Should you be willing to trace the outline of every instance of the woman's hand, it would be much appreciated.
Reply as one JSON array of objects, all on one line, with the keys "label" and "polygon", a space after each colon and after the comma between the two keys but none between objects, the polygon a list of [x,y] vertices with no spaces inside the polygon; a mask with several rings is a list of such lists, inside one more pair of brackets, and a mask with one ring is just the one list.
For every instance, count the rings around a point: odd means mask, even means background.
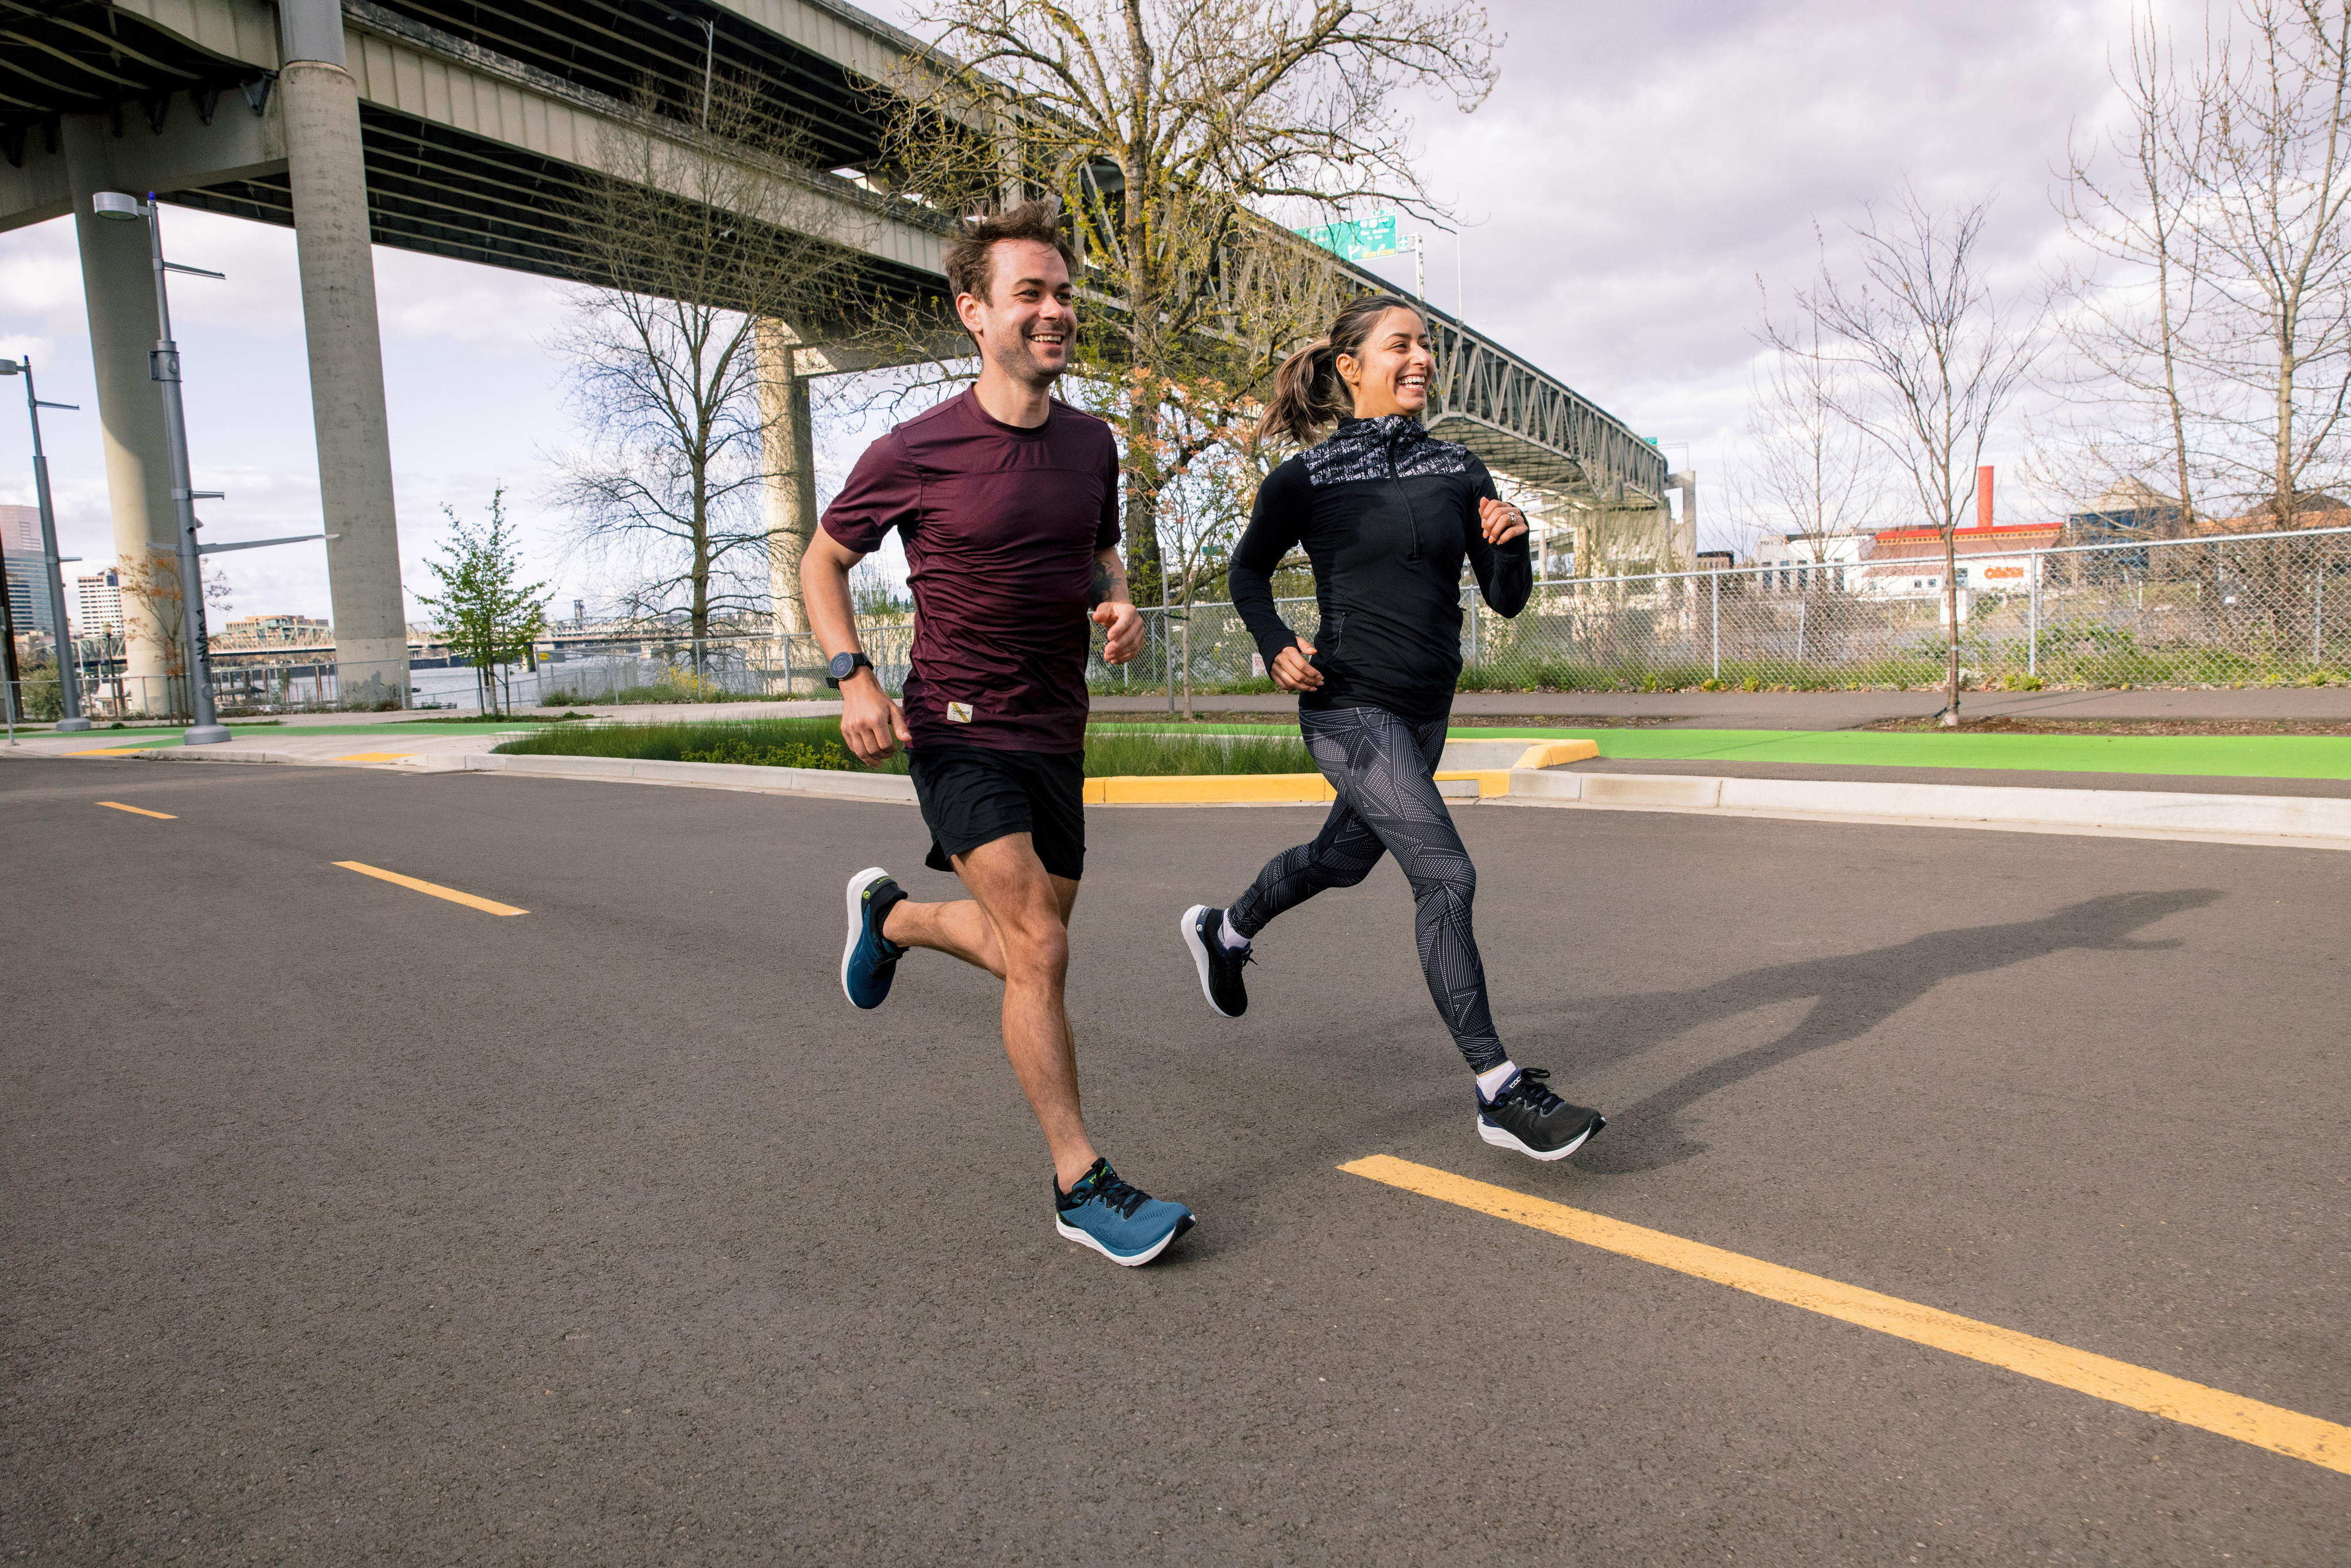
[{"label": "woman's hand", "polygon": [[1323,685],[1323,675],[1307,662],[1317,650],[1302,637],[1296,639],[1297,647],[1282,650],[1277,655],[1269,672],[1279,689],[1297,693],[1311,692]]},{"label": "woman's hand", "polygon": [[1528,533],[1529,526],[1524,515],[1517,507],[1496,499],[1481,497],[1479,502],[1481,529],[1489,544],[1499,545]]}]

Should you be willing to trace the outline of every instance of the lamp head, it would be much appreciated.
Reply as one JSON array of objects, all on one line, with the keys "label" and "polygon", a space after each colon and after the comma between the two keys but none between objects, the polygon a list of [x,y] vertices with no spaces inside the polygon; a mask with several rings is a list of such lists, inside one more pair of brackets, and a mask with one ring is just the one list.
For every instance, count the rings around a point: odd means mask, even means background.
[{"label": "lamp head", "polygon": [[0,376],[8,376],[19,373],[20,367],[16,361],[8,359],[0,359]]},{"label": "lamp head", "polygon": [[147,215],[147,206],[132,195],[118,192],[106,191],[94,193],[92,200],[94,214],[98,218],[114,221],[135,221]]}]

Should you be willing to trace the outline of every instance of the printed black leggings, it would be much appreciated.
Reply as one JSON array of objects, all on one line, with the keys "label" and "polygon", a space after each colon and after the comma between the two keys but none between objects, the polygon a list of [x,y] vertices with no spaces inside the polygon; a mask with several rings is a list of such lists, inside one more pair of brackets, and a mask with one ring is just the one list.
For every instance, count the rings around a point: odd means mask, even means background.
[{"label": "printed black leggings", "polygon": [[1300,713],[1301,730],[1316,763],[1338,793],[1330,815],[1316,839],[1270,860],[1228,913],[1235,929],[1250,938],[1278,915],[1326,889],[1357,885],[1385,852],[1394,854],[1413,889],[1419,956],[1432,998],[1472,1071],[1485,1071],[1509,1060],[1492,1024],[1482,966],[1471,926],[1477,873],[1432,779],[1446,740],[1444,719],[1416,727],[1379,708],[1356,707]]}]

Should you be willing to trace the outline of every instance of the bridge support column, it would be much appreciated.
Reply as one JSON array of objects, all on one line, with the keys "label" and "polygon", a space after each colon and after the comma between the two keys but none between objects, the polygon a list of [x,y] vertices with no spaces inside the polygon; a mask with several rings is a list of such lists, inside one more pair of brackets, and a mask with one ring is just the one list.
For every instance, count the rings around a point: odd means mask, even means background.
[{"label": "bridge support column", "polygon": [[325,531],[334,536],[327,544],[340,701],[347,706],[405,705],[408,691],[407,643],[365,176],[355,83],[345,67],[340,8],[333,0],[279,0],[285,62],[277,87],[283,101]]},{"label": "bridge support column", "polygon": [[[810,380],[798,372],[795,355],[799,336],[780,322],[763,321],[754,329],[762,432],[762,463],[767,474],[764,497],[774,630],[779,636],[809,631],[799,579],[800,563],[818,526]],[[817,674],[812,655],[806,672],[794,663],[795,685],[805,673],[811,684]]]},{"label": "bridge support column", "polygon": [[150,378],[149,356],[158,334],[150,243],[145,225],[101,222],[91,208],[92,194],[114,188],[109,157],[110,131],[101,116],[67,116],[61,120],[61,149],[67,160],[93,361],[116,558],[121,570],[128,704],[132,710],[159,715],[173,711],[179,699],[172,673],[180,668],[176,520],[160,387]]}]

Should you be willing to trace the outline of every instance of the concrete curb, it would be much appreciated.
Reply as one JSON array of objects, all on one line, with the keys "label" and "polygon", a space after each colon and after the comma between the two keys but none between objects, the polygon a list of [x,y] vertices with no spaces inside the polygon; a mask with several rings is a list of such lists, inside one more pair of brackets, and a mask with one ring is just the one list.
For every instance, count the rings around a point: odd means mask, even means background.
[{"label": "concrete curb", "polygon": [[[1513,806],[1628,810],[1890,825],[1928,826],[2351,850],[2351,799],[2298,797],[1563,772],[1548,756],[1589,742],[1520,748],[1520,767],[1440,770],[1439,789],[1447,798]],[[394,765],[426,772],[488,771],[913,804],[912,780],[902,775],[581,757],[441,753]],[[1096,779],[1086,781],[1087,802],[1109,805],[1315,804],[1333,798],[1320,774]],[[256,748],[215,747],[119,752],[142,759],[323,765],[321,759]]]},{"label": "concrete curb", "polygon": [[322,761],[291,753],[223,745],[199,747],[144,747],[110,748],[51,754],[60,758],[73,758],[97,755],[126,757],[141,760],[283,764]]},{"label": "concrete curb", "polygon": [[1944,826],[2351,849],[2351,800],[2084,789],[1555,772],[1514,769],[1502,804],[1715,814],[1782,819]]},{"label": "concrete curb", "polygon": [[415,766],[427,772],[482,771],[731,789],[754,792],[826,796],[913,804],[916,799],[911,779],[905,776],[744,765],[581,757],[471,753],[426,755]]}]

